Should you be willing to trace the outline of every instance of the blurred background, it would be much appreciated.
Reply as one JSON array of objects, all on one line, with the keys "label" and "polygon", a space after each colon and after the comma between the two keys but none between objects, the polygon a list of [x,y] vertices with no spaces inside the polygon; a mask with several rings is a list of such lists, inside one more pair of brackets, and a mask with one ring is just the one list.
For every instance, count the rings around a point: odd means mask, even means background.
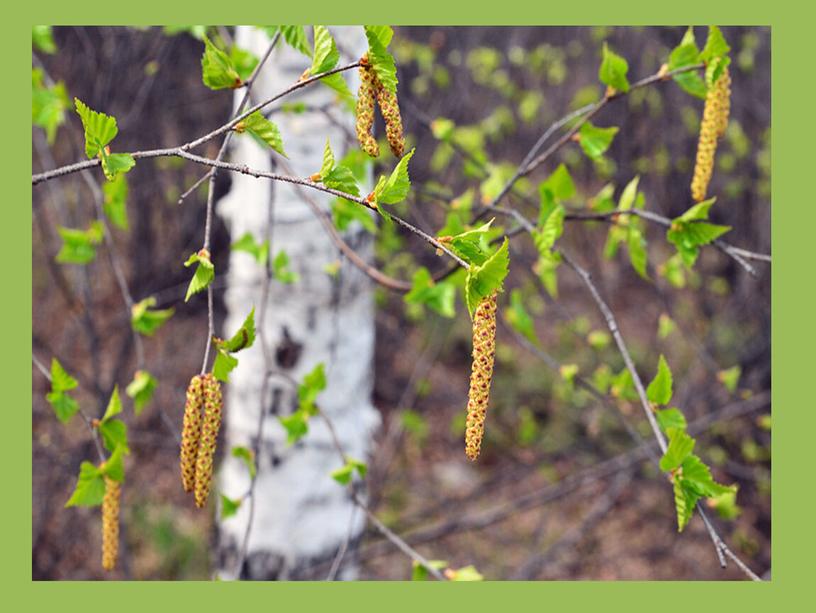
[{"label": "blurred background", "polygon": [[[371,509],[427,558],[447,560],[454,568],[473,564],[486,579],[742,579],[734,564],[722,570],[700,519],[678,535],[670,487],[651,461],[631,454],[634,444],[621,415],[645,438],[651,435],[638,403],[615,389],[612,379],[624,366],[602,319],[579,279],[562,265],[554,299],[532,269],[538,254],[527,236],[513,241],[507,292],[517,289],[532,317],[541,349],[532,348],[500,315],[496,368],[482,458],[475,465],[465,461],[462,441],[470,364],[470,321],[458,294],[456,318],[446,318],[387,289],[377,288],[375,404],[383,419],[367,480]],[[758,573],[770,577],[770,265],[755,261],[756,278],[715,248],[703,248],[693,272],[672,264],[673,249],[660,226],[646,226],[651,282],[636,275],[624,251],[605,259],[608,223],[567,222],[561,242],[587,268],[616,316],[640,374],[648,382],[662,352],[674,372],[674,401],[697,428],[697,453],[711,465],[718,482],[739,484],[737,500],[723,501],[710,513],[729,545]],[[445,226],[451,202],[480,198],[488,167],[506,180],[541,134],[558,118],[604,95],[597,73],[604,42],[628,60],[630,82],[656,73],[686,31],[679,27],[396,27],[391,49],[397,60],[400,104],[409,146],[417,149],[411,164],[412,194],[398,212],[432,234]],[[183,302],[190,271],[179,264],[201,245],[206,184],[179,205],[179,197],[202,176],[201,168],[171,157],[142,161],[129,173],[128,232],[114,232],[130,289],[136,300],[153,295],[159,307],[177,309],[157,336],[145,340],[146,362],[159,379],[152,404],[138,418],[127,414],[131,452],[140,459],[124,490],[121,564],[116,579],[209,579],[214,539],[212,513],[197,513],[178,486],[178,450],[156,407],[180,425],[188,374],[198,369],[206,319],[205,301]],[[203,88],[200,69],[202,27],[165,29],[54,27],[54,54],[35,46],[34,65],[79,98],[119,119],[118,151],[153,149],[190,141],[228,120],[233,97]],[[114,384],[125,388],[137,364],[129,322],[107,257],[78,268],[54,262],[61,243],[56,226],[86,227],[95,214],[88,187],[77,174],[33,189],[33,354],[46,365],[54,355],[80,383],[76,397],[92,416],[103,413]],[[592,122],[621,129],[604,158],[592,162],[572,143],[519,185],[534,201],[511,196],[507,202],[533,218],[537,215],[537,185],[563,161],[578,187],[569,208],[591,210],[605,184],[621,188],[638,175],[648,210],[673,218],[686,211],[703,102],[668,82],[640,89],[606,107]],[[731,122],[720,145],[710,193],[719,195],[711,220],[734,227],[725,238],[738,247],[770,254],[770,29],[723,27],[731,49]],[[97,559],[100,543],[98,509],[65,508],[80,462],[95,455],[83,422],[60,425],[47,402],[48,381],[33,372],[33,579],[102,579]],[[418,265],[437,272],[448,265],[426,245],[388,225],[376,232],[378,268],[408,281]],[[409,579],[411,562],[371,528],[355,546],[361,579]],[[33,129],[33,172],[83,159],[81,123],[71,110],[51,145],[42,129]],[[217,217],[211,250],[219,273],[228,267],[230,237]],[[601,402],[574,382],[574,371],[608,394]],[[441,118],[454,121],[454,137],[445,143],[438,138]],[[224,317],[220,280],[215,278],[216,330]],[[229,46],[231,28],[209,28],[210,36]],[[299,110],[282,104],[271,115],[275,121]],[[228,191],[229,174],[218,174],[217,195]],[[205,144],[200,155],[216,157],[219,142]],[[561,365],[560,372],[541,359],[543,351]],[[707,29],[695,29],[700,47]]]}]

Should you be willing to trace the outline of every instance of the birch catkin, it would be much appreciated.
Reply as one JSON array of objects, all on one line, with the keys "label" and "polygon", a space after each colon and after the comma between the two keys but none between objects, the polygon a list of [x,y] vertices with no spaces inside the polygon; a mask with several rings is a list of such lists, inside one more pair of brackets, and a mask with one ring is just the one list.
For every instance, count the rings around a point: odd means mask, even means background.
[{"label": "birch catkin", "polygon": [[110,571],[115,567],[118,553],[121,484],[106,476],[105,481],[105,493],[102,508],[102,525],[103,529],[102,552],[102,565],[105,570]]},{"label": "birch catkin", "polygon": [[695,167],[691,187],[692,199],[697,202],[705,200],[706,195],[713,171],[718,138],[723,136],[727,127],[730,110],[730,76],[727,68],[707,93],[701,125]]},{"label": "birch catkin", "polygon": [[466,441],[466,454],[470,460],[474,461],[478,458],[484,433],[484,426],[489,398],[490,385],[492,380],[495,350],[496,319],[497,307],[496,292],[480,302],[475,312],[473,320],[473,358],[467,410],[465,443]]},{"label": "birch catkin", "polygon": [[182,483],[185,492],[192,492],[195,485],[196,464],[201,432],[202,411],[204,399],[204,394],[201,377],[196,375],[191,380],[187,388],[180,453],[180,463]]},{"label": "birch catkin", "polygon": [[386,127],[386,137],[392,152],[397,158],[401,158],[404,152],[404,138],[402,121],[396,94],[392,92],[383,86],[375,74],[376,94],[377,99]]},{"label": "birch catkin", "polygon": [[379,145],[371,133],[374,122],[374,112],[376,96],[376,77],[368,62],[368,57],[366,53],[361,59],[359,70],[360,82],[356,107],[356,133],[361,149],[372,157],[379,157]]},{"label": "birch catkin", "polygon": [[220,429],[222,412],[222,398],[220,384],[209,372],[202,379],[204,403],[204,414],[196,462],[194,493],[196,505],[200,508],[204,506],[207,500],[211,486],[213,471],[213,461],[216,448],[216,440]]}]

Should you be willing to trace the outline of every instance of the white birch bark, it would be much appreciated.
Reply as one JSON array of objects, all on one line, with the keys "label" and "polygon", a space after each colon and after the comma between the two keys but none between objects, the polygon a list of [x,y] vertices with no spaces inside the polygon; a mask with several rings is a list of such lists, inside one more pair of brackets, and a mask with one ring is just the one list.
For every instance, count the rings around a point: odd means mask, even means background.
[{"label": "white birch bark", "polygon": [[[219,521],[217,573],[223,579],[323,579],[334,557],[351,535],[351,547],[364,528],[364,513],[356,512],[346,490],[329,476],[342,463],[323,419],[312,417],[306,437],[290,446],[278,419],[297,408],[297,392],[282,378],[271,377],[268,398],[260,398],[265,364],[259,342],[239,354],[240,364],[232,373],[226,396],[224,450],[219,479],[221,492],[236,499],[247,493],[251,481],[246,466],[228,453],[233,446],[254,447],[260,410],[267,411],[259,451],[254,515],[244,564],[237,568],[249,516],[249,501],[244,502],[235,516]],[[320,362],[326,363],[327,388],[318,398],[318,405],[331,419],[347,455],[366,460],[380,416],[372,405],[374,330],[373,292],[369,279],[345,261],[336,279],[325,272],[325,266],[342,258],[294,187],[233,173],[231,191],[217,204],[217,213],[227,222],[233,242],[248,231],[263,242],[270,199],[274,199],[273,255],[284,249],[299,280],[290,286],[272,280],[265,318],[255,324],[263,329],[276,368],[299,380]],[[339,160],[346,134],[318,111],[299,114],[276,114],[272,119],[278,124],[293,173],[304,178],[319,170],[327,136]],[[228,312],[222,336],[227,337],[239,327],[253,305],[260,309],[263,269],[246,253],[232,252],[225,300]],[[253,100],[263,100],[296,82],[310,61],[280,40],[253,87]],[[230,160],[271,171],[275,155],[257,145],[251,137],[234,137]],[[358,58],[367,48],[362,28],[330,28],[341,49]],[[302,101],[312,108],[331,103],[336,95],[323,84],[313,84],[284,99],[288,102]],[[261,57],[270,43],[266,35],[257,29],[239,27],[236,43]],[[371,237],[358,227],[345,236],[365,258],[371,254]],[[356,576],[353,552],[346,556],[337,578],[350,579]],[[331,197],[313,190],[309,195],[327,209]],[[355,92],[357,76],[355,70],[344,75]],[[348,114],[335,113],[353,130],[353,118]]]}]

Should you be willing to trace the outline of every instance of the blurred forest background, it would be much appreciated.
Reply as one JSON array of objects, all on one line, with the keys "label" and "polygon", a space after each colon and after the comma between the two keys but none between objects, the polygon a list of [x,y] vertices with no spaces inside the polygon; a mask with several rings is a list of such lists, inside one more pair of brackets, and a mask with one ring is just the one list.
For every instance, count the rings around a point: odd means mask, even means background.
[{"label": "blurred forest background", "polygon": [[[502,319],[499,327],[496,371],[482,456],[477,464],[465,460],[462,441],[470,364],[470,321],[458,295],[457,316],[450,320],[379,287],[375,403],[384,418],[367,480],[371,507],[384,522],[430,559],[445,559],[456,567],[472,564],[488,579],[742,579],[733,564],[723,571],[699,517],[678,535],[670,486],[650,460],[631,454],[635,446],[616,411],[651,436],[638,403],[616,395],[610,378],[624,366],[596,307],[576,276],[561,266],[557,300],[550,297],[532,270],[537,252],[527,237],[513,241],[507,291],[518,289],[534,319],[541,349],[532,350]],[[635,274],[623,249],[614,259],[603,258],[608,223],[567,222],[562,241],[589,271],[613,310],[644,380],[650,380],[662,352],[674,372],[675,400],[698,430],[698,454],[711,464],[718,482],[739,484],[738,500],[711,511],[727,542],[755,571],[771,576],[770,333],[770,266],[756,261],[756,279],[716,248],[703,248],[696,269],[684,273],[666,264],[674,250],[659,225],[646,227],[651,283]],[[444,226],[448,201],[471,194],[478,200],[482,177],[473,157],[513,169],[552,122],[603,95],[598,69],[603,41],[628,60],[630,81],[654,74],[686,32],[682,27],[397,27],[392,46],[400,77],[399,94],[407,138],[417,151],[410,166],[414,191],[400,212],[432,234]],[[198,369],[206,318],[205,300],[183,302],[190,271],[179,264],[200,245],[206,185],[179,205],[179,196],[201,176],[202,168],[173,158],[142,161],[129,175],[129,232],[114,231],[135,300],[154,295],[160,308],[175,307],[175,316],[145,346],[147,364],[160,379],[152,404],[137,418],[127,415],[131,449],[140,467],[129,472],[123,500],[122,559],[116,579],[208,579],[211,567],[212,514],[196,512],[177,483],[178,450],[155,406],[180,424],[188,375]],[[68,92],[119,118],[118,151],[133,151],[183,143],[222,124],[231,113],[232,95],[203,88],[196,30],[61,27],[52,30],[57,53],[34,50],[34,64],[65,84]],[[61,245],[56,226],[85,227],[94,215],[89,189],[77,174],[33,190],[33,354],[47,365],[55,355],[80,382],[79,401],[94,415],[103,412],[115,382],[124,389],[136,366],[130,327],[106,256],[84,267],[62,266],[53,260]],[[621,129],[603,160],[592,162],[572,143],[519,186],[537,198],[537,184],[564,161],[578,186],[570,208],[591,211],[594,196],[609,182],[619,190],[638,174],[647,209],[674,218],[690,207],[689,188],[703,103],[669,81],[635,91],[605,108],[593,122]],[[732,48],[732,120],[719,149],[711,192],[718,196],[712,221],[734,227],[725,239],[739,247],[770,254],[770,29],[729,27],[722,29]],[[49,382],[33,371],[33,579],[100,579],[98,509],[65,509],[80,462],[94,454],[84,423],[59,424],[45,400]],[[378,233],[379,268],[408,281],[419,264],[435,272],[447,265],[422,243],[391,228]],[[372,529],[357,546],[362,579],[410,579],[411,562]],[[33,172],[83,159],[80,119],[71,110],[52,147],[38,127],[33,130]],[[219,273],[228,267],[229,236],[217,217],[212,252]],[[601,403],[570,379],[572,369],[610,393]],[[440,116],[456,123],[455,147],[433,136]],[[536,207],[511,195],[509,203],[534,217]],[[224,314],[217,277],[215,297],[217,331]],[[540,359],[542,350],[565,367],[560,374]],[[218,143],[207,143],[201,155],[216,157]],[[230,175],[220,173],[217,190],[226,191]],[[271,118],[296,111],[283,105]],[[229,28],[214,32],[229,42]]]}]

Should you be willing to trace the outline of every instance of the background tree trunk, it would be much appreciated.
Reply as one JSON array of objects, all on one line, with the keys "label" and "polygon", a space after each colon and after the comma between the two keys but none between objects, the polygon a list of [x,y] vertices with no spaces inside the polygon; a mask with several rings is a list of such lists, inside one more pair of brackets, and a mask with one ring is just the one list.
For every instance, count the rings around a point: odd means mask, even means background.
[{"label": "background tree trunk", "polygon": [[[342,463],[325,422],[319,416],[311,418],[307,436],[290,446],[278,419],[297,409],[297,391],[284,377],[272,374],[262,399],[265,365],[260,336],[254,347],[240,354],[240,365],[231,375],[226,402],[224,451],[220,475],[221,491],[231,498],[240,498],[251,487],[247,466],[229,454],[234,445],[258,450],[254,513],[245,556],[241,555],[250,515],[250,502],[246,499],[235,516],[219,521],[218,573],[221,579],[324,579],[338,551],[350,545],[336,577],[348,580],[357,576],[352,548],[364,527],[364,513],[357,511],[346,490],[329,476]],[[326,363],[327,387],[317,400],[320,407],[331,419],[345,452],[353,458],[367,458],[379,417],[370,400],[373,385],[374,307],[370,281],[344,261],[337,277],[328,275],[324,267],[341,259],[339,253],[294,186],[233,174],[231,191],[218,203],[217,212],[227,222],[233,242],[250,231],[259,243],[264,240],[270,205],[273,217],[271,257],[285,250],[298,280],[290,286],[271,281],[265,317],[256,320],[269,350],[270,368],[299,381],[320,362]],[[280,127],[291,173],[305,177],[319,170],[327,136],[339,160],[352,120],[349,114],[334,108],[335,123],[322,112],[309,110],[301,114],[276,113],[272,118]],[[233,252],[230,257],[224,335],[228,335],[238,328],[254,304],[259,317],[263,268],[247,253]],[[252,89],[254,101],[265,99],[297,81],[309,60],[280,40]],[[274,156],[245,136],[234,138],[231,160],[255,168],[272,169]],[[362,28],[332,28],[338,44],[349,60],[360,57],[366,47]],[[331,104],[335,97],[331,89],[316,83],[287,98],[286,102],[304,102],[309,109]],[[236,44],[262,57],[270,40],[256,28],[238,28]],[[365,258],[371,252],[371,235],[354,226],[346,237]],[[308,195],[326,210],[331,198],[312,192]],[[357,72],[345,75],[355,91]],[[265,412],[259,438],[259,411]]]}]

